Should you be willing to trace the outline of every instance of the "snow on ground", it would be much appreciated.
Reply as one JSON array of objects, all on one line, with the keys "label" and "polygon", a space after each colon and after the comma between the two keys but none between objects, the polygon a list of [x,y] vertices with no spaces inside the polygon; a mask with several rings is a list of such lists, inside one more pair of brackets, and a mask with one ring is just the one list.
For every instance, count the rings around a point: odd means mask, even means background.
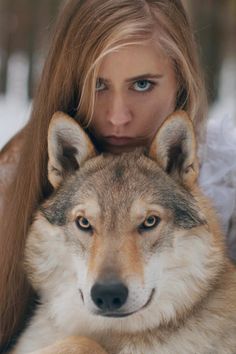
[{"label": "snow on ground", "polygon": [[30,103],[27,99],[26,90],[28,71],[28,67],[27,60],[24,55],[20,54],[13,56],[10,60],[9,65],[7,85],[7,96],[0,95],[0,148],[18,131],[22,128],[27,121],[29,117],[30,113]]}]

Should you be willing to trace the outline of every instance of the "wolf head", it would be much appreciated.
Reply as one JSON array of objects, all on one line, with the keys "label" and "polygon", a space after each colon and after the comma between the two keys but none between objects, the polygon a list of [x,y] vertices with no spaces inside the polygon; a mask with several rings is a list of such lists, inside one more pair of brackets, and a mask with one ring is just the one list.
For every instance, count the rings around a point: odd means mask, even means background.
[{"label": "wolf head", "polygon": [[168,117],[155,136],[150,148],[117,155],[103,154],[98,156],[90,139],[73,119],[60,112],[55,114],[50,125],[48,137],[48,177],[54,189],[54,193],[38,210],[27,240],[26,255],[26,268],[32,283],[44,302],[48,304],[50,315],[63,331],[70,334],[110,329],[131,332],[154,328],[164,324],[178,322],[204,298],[217,278],[223,261],[223,247],[214,216],[207,202],[201,195],[196,184],[198,173],[198,166],[193,126],[186,113],[179,111]]}]

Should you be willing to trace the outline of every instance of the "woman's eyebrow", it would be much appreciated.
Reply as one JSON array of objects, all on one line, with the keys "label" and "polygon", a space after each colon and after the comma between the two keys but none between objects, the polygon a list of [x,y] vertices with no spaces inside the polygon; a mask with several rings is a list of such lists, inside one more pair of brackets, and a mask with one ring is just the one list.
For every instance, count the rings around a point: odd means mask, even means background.
[{"label": "woman's eyebrow", "polygon": [[[144,74],[129,78],[125,79],[125,82],[131,82],[140,80],[151,79],[159,79],[163,77],[165,75],[161,74],[155,74],[147,73],[145,74]],[[109,79],[101,77],[98,77],[98,80],[100,80],[105,83],[109,83],[110,81]]]},{"label": "woman's eyebrow", "polygon": [[147,73],[145,74],[140,75],[130,78],[129,78],[124,81],[128,82],[141,80],[150,79],[159,79],[163,77],[163,75],[161,74],[155,74]]}]

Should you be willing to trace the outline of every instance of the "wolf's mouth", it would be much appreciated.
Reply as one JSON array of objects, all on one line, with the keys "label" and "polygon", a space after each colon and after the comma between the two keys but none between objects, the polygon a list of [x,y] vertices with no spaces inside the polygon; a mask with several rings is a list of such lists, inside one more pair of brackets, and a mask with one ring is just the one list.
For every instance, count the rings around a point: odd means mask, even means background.
[{"label": "wolf's mouth", "polygon": [[127,313],[117,312],[105,312],[99,311],[94,314],[99,315],[105,317],[120,318],[130,316],[142,310],[148,306],[151,302],[155,292],[155,288],[153,289],[152,289],[151,293],[146,303],[139,309],[135,311]]}]

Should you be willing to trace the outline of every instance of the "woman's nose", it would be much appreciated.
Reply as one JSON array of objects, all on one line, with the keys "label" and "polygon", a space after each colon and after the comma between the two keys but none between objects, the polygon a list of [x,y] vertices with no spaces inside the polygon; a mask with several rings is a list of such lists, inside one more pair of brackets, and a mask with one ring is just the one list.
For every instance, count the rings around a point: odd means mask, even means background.
[{"label": "woman's nose", "polygon": [[126,125],[131,122],[132,116],[131,112],[130,110],[125,99],[121,96],[115,95],[108,103],[107,120],[114,126],[122,126]]}]

